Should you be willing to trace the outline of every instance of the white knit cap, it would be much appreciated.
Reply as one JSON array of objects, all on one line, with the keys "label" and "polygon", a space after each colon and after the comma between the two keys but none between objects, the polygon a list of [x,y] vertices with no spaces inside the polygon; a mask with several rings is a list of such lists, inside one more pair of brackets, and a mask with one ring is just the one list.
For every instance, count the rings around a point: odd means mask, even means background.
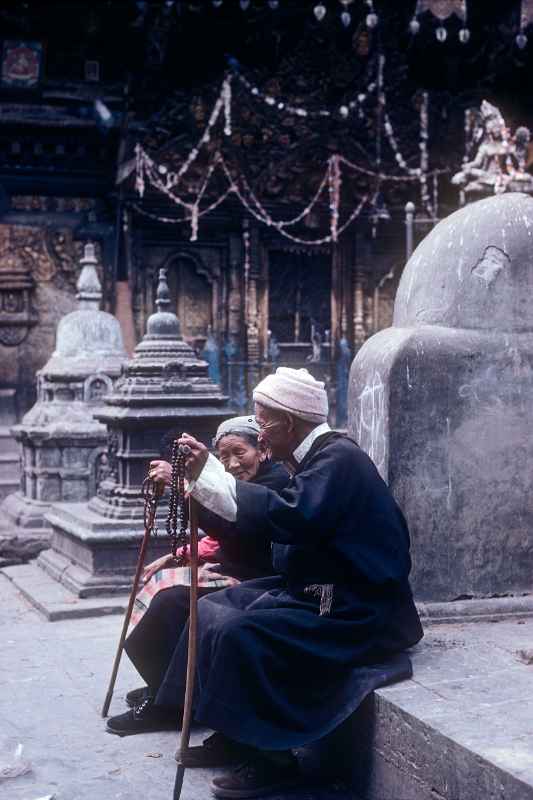
[{"label": "white knit cap", "polygon": [[279,367],[274,374],[269,375],[260,382],[253,392],[253,400],[269,408],[284,411],[307,421],[319,424],[326,422],[328,414],[328,400],[323,382],[316,380],[305,368],[297,369],[285,367]]}]

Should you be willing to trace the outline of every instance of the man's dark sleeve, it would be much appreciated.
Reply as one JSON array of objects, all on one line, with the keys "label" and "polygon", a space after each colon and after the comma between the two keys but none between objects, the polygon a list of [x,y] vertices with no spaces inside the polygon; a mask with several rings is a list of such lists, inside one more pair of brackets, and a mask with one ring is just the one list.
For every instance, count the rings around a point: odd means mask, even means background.
[{"label": "man's dark sleeve", "polygon": [[289,486],[278,493],[261,486],[237,481],[236,485],[237,499],[237,512],[236,529],[237,533],[249,531],[256,535],[268,536],[273,542],[303,546],[316,544],[318,539],[331,533],[340,518],[344,515],[348,496],[358,496],[354,514],[364,506],[364,481],[357,471],[356,460],[350,459],[346,450],[333,454],[325,448],[314,456],[309,466],[295,476]]}]

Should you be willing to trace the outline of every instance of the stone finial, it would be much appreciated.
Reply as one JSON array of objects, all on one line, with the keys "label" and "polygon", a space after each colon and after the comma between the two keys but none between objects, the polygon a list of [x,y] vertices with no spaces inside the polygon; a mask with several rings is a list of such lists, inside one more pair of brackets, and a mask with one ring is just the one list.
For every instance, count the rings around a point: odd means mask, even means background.
[{"label": "stone finial", "polygon": [[80,261],[82,268],[77,284],[79,305],[79,309],[90,309],[99,310],[100,304],[102,297],[102,287],[96,269],[97,262],[94,244],[90,243],[86,243],[84,247],[84,253]]},{"label": "stone finial", "polygon": [[176,339],[180,339],[181,337],[179,321],[177,315],[169,310],[170,304],[170,294],[167,279],[167,270],[162,267],[159,271],[159,277],[155,303],[157,311],[150,316],[147,322],[147,336],[151,339],[155,338]]},{"label": "stone finial", "polygon": [[159,270],[159,279],[156,296],[156,300],[155,304],[158,312],[168,312],[170,304],[170,294],[167,279],[167,271],[164,267]]}]

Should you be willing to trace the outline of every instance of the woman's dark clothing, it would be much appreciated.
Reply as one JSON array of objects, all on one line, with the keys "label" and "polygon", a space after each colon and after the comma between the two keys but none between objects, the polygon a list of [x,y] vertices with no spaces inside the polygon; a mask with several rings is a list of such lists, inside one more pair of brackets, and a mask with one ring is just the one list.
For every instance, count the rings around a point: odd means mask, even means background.
[{"label": "woman's dark clothing", "polygon": [[[198,652],[194,713],[196,720],[239,741],[264,749],[283,749],[307,744],[328,734],[354,711],[361,699],[361,678],[369,664],[382,662],[421,639],[422,631],[408,582],[410,567],[409,536],[404,517],[369,457],[349,438],[332,432],[318,438],[286,488],[277,494],[261,486],[237,482],[237,521],[225,529],[228,537],[269,536],[273,542],[274,565],[279,575],[245,582],[236,587],[217,591],[199,601]],[[187,634],[185,630],[156,698],[158,703],[173,704],[183,697],[186,672]]]},{"label": "woman's dark clothing", "polygon": [[[189,587],[176,586],[161,591],[153,597],[146,612],[126,640],[125,649],[132,663],[154,693],[162,683],[189,615]],[[243,580],[271,575],[275,572],[272,563],[272,547],[270,537],[259,535],[253,537],[227,540],[222,543],[218,557],[217,573]],[[288,472],[282,465],[271,462],[263,462],[251,483],[264,486],[277,492],[286,486],[289,480]],[[199,525],[205,532],[218,538],[220,531],[229,523],[199,506]],[[219,590],[210,588],[198,588],[199,598]],[[179,705],[175,698],[169,705]]]},{"label": "woman's dark clothing", "polygon": [[[251,537],[231,537],[227,535],[233,525],[213,513],[198,505],[199,527],[206,533],[220,540],[220,548],[217,560],[223,566],[222,570],[216,570],[222,574],[228,575],[242,581],[275,574],[272,561],[272,543],[269,536],[258,534]],[[282,464],[268,461],[260,464],[257,475],[249,482],[279,492],[288,485],[290,475]]]}]

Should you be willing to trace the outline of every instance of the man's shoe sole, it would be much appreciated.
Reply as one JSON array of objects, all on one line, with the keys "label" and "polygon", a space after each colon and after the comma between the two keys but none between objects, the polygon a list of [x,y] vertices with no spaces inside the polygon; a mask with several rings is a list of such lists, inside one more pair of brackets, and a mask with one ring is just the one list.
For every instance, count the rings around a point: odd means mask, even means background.
[{"label": "man's shoe sole", "polygon": [[131,730],[117,730],[112,728],[107,725],[105,730],[110,733],[121,737],[134,735],[146,733],[165,732],[171,731],[178,732],[179,730],[177,723],[175,727],[170,726],[166,727],[154,727],[141,729]]},{"label": "man's shoe sole", "polygon": [[196,768],[205,769],[229,767],[234,766],[242,760],[242,755],[240,756],[229,757],[216,759],[202,761],[198,760],[190,760],[186,757],[184,760],[178,755],[175,759],[187,769]]},{"label": "man's shoe sole", "polygon": [[229,800],[246,800],[250,798],[264,797],[285,789],[295,789],[303,782],[298,778],[281,782],[253,790],[239,789],[226,789],[217,786],[211,783],[210,788],[215,797],[220,798],[226,798]]}]

